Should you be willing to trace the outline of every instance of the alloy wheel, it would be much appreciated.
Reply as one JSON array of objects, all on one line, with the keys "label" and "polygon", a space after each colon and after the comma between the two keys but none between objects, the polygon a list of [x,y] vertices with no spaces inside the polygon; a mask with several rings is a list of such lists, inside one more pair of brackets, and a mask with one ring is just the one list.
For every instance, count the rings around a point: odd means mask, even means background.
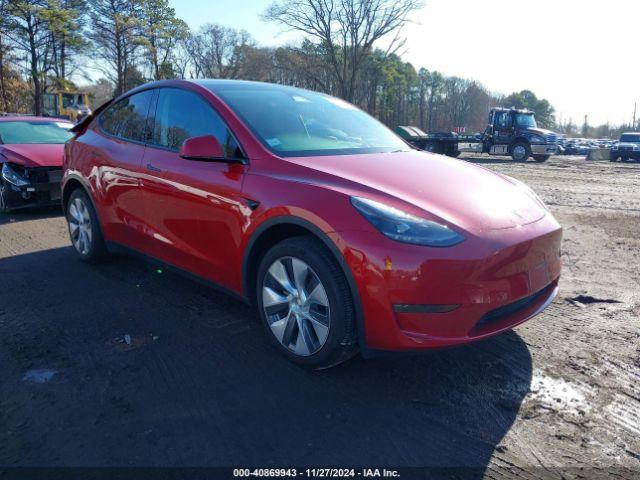
[{"label": "alloy wheel", "polygon": [[518,144],[520,145],[516,145],[513,149],[513,156],[514,156],[516,160],[521,161],[525,158],[526,154],[526,150],[525,146]]},{"label": "alloy wheel", "polygon": [[320,279],[311,267],[299,258],[291,257],[281,257],[271,264],[264,277],[262,288],[262,300],[264,312],[269,326],[276,339],[286,348],[296,355],[309,356],[320,350],[327,340],[331,322],[330,306],[326,290]]},{"label": "alloy wheel", "polygon": [[82,255],[87,255],[91,248],[92,236],[92,231],[91,218],[87,207],[81,198],[75,198],[71,203],[69,207],[68,220],[70,234],[72,242],[77,251]]},{"label": "alloy wheel", "polygon": [[0,178],[0,212],[4,212],[7,210],[6,199],[6,188],[7,188],[4,182]]}]

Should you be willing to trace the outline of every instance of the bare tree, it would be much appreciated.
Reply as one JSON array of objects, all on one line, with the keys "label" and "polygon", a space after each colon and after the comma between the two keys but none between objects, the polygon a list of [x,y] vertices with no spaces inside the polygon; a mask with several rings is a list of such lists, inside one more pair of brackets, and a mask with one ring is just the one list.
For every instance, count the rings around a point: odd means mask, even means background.
[{"label": "bare tree", "polygon": [[256,44],[247,31],[230,28],[215,24],[206,24],[196,33],[191,35],[186,44],[186,48],[189,53],[194,69],[194,77],[224,78],[235,79],[241,77],[242,69],[250,47]]},{"label": "bare tree", "polygon": [[[277,0],[268,7],[264,14],[264,18],[296,31],[301,32],[320,43],[326,53],[326,61],[332,71],[339,89],[339,95],[349,101],[353,100],[357,78],[364,61],[371,53],[374,43],[391,33],[396,33],[407,23],[409,14],[422,6],[422,0]],[[397,34],[391,42],[396,42],[400,39]]]}]

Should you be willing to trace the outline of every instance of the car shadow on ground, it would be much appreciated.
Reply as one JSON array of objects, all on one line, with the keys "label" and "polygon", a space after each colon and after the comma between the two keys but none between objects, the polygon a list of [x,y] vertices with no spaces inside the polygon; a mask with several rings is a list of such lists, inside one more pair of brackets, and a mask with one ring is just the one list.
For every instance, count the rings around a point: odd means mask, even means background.
[{"label": "car shadow on ground", "polygon": [[[60,248],[0,259],[0,410],[4,419],[0,435],[0,466],[52,465],[59,466],[408,466],[473,467],[472,476],[480,478],[514,419],[531,384],[532,362],[527,346],[514,331],[474,345],[409,357],[386,357],[366,361],[358,357],[338,367],[318,372],[306,371],[282,359],[268,342],[251,309],[230,297],[135,259],[115,256],[97,266],[77,262],[70,248]],[[50,371],[46,383],[34,383],[33,369]]]},{"label": "car shadow on ground", "polygon": [[0,213],[0,225],[12,223],[58,217],[63,215],[62,208],[58,207],[45,207],[43,208],[36,208],[22,209],[4,213]]}]

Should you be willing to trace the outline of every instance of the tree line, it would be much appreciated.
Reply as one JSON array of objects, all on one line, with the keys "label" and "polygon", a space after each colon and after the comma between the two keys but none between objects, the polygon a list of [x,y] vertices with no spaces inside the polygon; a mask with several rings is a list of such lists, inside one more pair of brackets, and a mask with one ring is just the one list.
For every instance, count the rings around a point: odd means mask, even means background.
[{"label": "tree line", "polygon": [[[493,105],[533,109],[540,127],[569,131],[572,124],[556,124],[555,111],[550,103],[527,90],[506,96],[492,92],[479,82],[420,68],[402,60],[403,42],[401,32],[411,13],[422,7],[421,0],[274,0],[262,14],[264,20],[301,33],[304,39],[297,44],[278,47],[260,46],[247,31],[211,23],[194,30],[179,18],[166,0],[0,0],[0,111],[42,114],[42,94],[50,90],[83,88],[90,91],[94,106],[147,81],[174,78],[219,78],[257,80],[296,86],[336,95],[357,105],[390,126],[415,125],[426,131],[445,131],[464,126],[469,131],[482,130],[486,124],[488,111]],[[103,78],[93,82],[97,70]]]}]

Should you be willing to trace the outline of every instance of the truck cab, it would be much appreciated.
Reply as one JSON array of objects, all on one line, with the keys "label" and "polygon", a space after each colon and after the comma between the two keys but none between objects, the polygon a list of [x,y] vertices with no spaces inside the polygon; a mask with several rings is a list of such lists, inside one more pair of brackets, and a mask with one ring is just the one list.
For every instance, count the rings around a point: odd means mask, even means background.
[{"label": "truck cab", "polygon": [[43,95],[43,107],[44,115],[48,116],[68,119],[74,122],[78,122],[90,114],[88,94],[84,92],[68,91],[58,91],[48,92]]},{"label": "truck cab", "polygon": [[554,132],[538,128],[533,111],[518,109],[494,108],[489,112],[488,124],[482,137],[482,152],[497,155],[510,155],[515,161],[524,161],[531,157],[538,161],[545,161],[551,155],[556,153],[558,138]]}]

